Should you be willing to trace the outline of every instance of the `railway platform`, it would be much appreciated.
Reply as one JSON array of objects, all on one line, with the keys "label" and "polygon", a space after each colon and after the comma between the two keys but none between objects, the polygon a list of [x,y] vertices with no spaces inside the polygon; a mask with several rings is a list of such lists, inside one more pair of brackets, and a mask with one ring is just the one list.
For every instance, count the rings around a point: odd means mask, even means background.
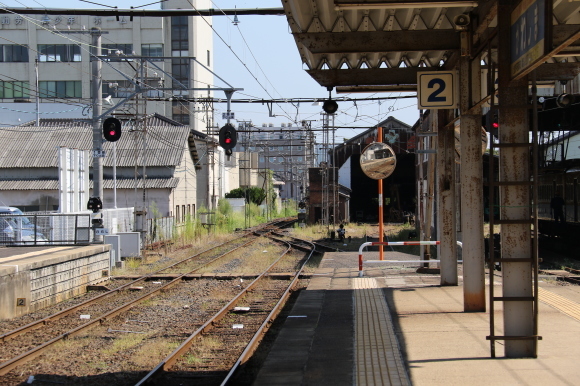
[{"label": "railway platform", "polygon": [[110,246],[105,244],[96,244],[85,246],[52,246],[0,247],[0,320],[8,319],[28,313],[85,292],[86,286],[98,283],[108,278],[110,271]]},{"label": "railway platform", "polygon": [[[489,328],[489,312],[464,313],[461,269],[459,265],[460,286],[441,287],[439,274],[416,273],[417,264],[365,264],[363,277],[358,276],[358,254],[354,252],[326,253],[306,290],[301,292],[253,385],[532,385],[576,385],[580,379],[580,286],[563,284],[545,276],[539,276],[539,334],[543,337],[538,346],[538,358],[512,359],[504,357],[502,342],[496,342],[496,358],[490,357]],[[417,258],[403,253],[385,251],[385,259],[408,260]],[[499,303],[496,308],[496,332],[501,331],[502,313]],[[378,252],[366,252],[364,260],[378,260]],[[500,285],[501,273],[497,271],[492,279],[493,285]],[[487,276],[486,285],[491,285]]]}]

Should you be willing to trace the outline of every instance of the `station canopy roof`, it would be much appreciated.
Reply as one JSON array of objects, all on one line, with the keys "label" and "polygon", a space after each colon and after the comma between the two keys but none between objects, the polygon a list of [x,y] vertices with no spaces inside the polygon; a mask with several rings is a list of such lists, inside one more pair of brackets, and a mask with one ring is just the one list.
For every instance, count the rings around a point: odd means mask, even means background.
[{"label": "station canopy roof", "polygon": [[[455,23],[461,15],[470,15],[469,35],[473,52],[482,51],[495,36],[494,32],[497,25],[497,0],[479,1],[440,1],[426,0],[412,1],[390,0],[284,0],[283,5],[291,31],[295,39],[299,53],[308,73],[321,85],[327,87],[337,87],[338,92],[369,91],[416,91],[417,71],[424,71],[455,68],[460,52],[460,33]],[[572,79],[579,71],[580,47],[573,46],[580,35],[580,1],[553,0],[553,50],[556,54],[546,57],[545,63],[559,64],[557,71],[554,66],[539,66],[539,79]]]}]

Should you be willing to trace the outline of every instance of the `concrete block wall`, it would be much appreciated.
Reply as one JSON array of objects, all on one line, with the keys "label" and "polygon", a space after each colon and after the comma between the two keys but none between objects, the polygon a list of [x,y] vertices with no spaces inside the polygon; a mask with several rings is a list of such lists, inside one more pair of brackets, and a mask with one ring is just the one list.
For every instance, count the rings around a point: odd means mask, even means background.
[{"label": "concrete block wall", "polygon": [[24,258],[14,258],[10,261],[0,261],[0,320],[8,319],[28,313],[56,303],[86,292],[86,286],[97,284],[108,279],[110,265],[110,245],[90,245],[92,246],[57,248],[48,248],[40,254]]},{"label": "concrete block wall", "polygon": [[31,282],[30,293],[30,303],[31,311],[39,309],[59,302],[80,294],[86,292],[86,286],[95,284],[108,278],[109,272],[109,253],[107,252],[61,263],[36,269],[30,271],[30,278]]}]

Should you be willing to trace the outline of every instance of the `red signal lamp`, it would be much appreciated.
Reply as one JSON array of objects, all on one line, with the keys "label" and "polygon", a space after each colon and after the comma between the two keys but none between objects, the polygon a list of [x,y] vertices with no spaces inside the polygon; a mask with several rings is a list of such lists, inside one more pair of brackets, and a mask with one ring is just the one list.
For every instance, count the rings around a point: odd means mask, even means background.
[{"label": "red signal lamp", "polygon": [[111,117],[106,119],[103,123],[103,135],[106,141],[115,142],[119,140],[121,136],[122,132],[121,127],[121,123],[117,118]]}]

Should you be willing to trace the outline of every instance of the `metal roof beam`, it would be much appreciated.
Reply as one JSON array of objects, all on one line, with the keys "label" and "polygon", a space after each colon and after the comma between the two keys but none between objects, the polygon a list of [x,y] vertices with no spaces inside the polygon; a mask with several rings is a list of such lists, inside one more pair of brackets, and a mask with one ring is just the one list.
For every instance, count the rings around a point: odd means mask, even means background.
[{"label": "metal roof beam", "polygon": [[418,67],[408,67],[406,68],[383,68],[359,69],[315,70],[307,70],[307,73],[322,86],[326,87],[345,86],[370,86],[393,85],[416,85],[417,81],[417,71],[431,71],[437,70],[440,68]]},{"label": "metal roof beam", "polygon": [[536,70],[536,76],[538,81],[555,80],[567,81],[575,78],[580,72],[580,62],[569,62],[567,63],[545,63],[539,66]]},{"label": "metal roof beam", "polygon": [[335,0],[335,8],[336,10],[379,9],[394,9],[437,8],[466,7],[478,7],[478,1],[468,1],[456,0],[450,1],[428,0],[408,2],[409,1],[368,1],[340,0]]},{"label": "metal roof beam", "polygon": [[390,92],[416,92],[418,86],[411,84],[407,85],[396,85],[374,86],[340,86],[336,87],[336,94],[347,93],[367,93]]},{"label": "metal roof beam", "polygon": [[306,47],[312,54],[339,53],[400,52],[445,51],[460,50],[459,34],[454,30],[430,30],[373,31],[340,33],[325,32],[321,33],[300,33],[294,34],[295,39]]}]

